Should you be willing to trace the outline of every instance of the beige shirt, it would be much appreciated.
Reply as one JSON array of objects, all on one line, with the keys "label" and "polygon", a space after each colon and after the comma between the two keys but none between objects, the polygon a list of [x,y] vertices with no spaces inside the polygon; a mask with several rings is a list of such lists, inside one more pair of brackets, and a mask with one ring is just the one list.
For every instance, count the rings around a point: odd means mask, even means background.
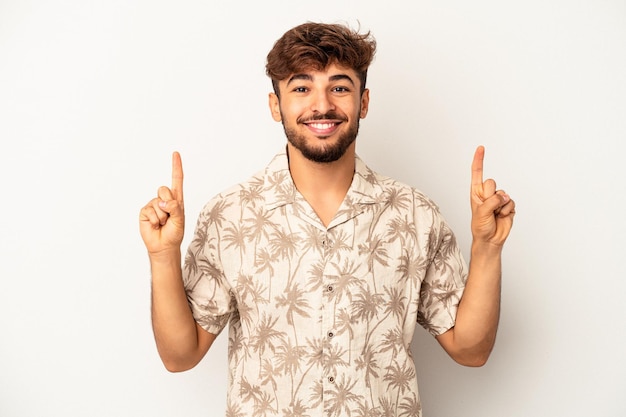
[{"label": "beige shirt", "polygon": [[467,274],[467,268],[453,235],[434,203],[419,191],[373,172],[358,157],[352,185],[334,218],[326,228],[295,187],[290,175],[286,154],[278,154],[264,171],[212,199],[200,213],[196,231],[185,260],[184,281],[195,319],[209,332],[219,334],[229,321],[229,379],[226,417],[310,416],[421,416],[421,410],[415,368],[409,348],[417,321],[435,336],[452,328]]}]

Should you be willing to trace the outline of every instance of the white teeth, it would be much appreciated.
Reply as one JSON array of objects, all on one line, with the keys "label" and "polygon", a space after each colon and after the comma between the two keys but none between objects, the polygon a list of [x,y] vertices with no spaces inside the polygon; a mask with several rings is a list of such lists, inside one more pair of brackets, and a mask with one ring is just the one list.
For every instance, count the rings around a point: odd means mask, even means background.
[{"label": "white teeth", "polygon": [[311,123],[310,126],[316,129],[328,129],[335,125],[333,124],[335,123]]}]

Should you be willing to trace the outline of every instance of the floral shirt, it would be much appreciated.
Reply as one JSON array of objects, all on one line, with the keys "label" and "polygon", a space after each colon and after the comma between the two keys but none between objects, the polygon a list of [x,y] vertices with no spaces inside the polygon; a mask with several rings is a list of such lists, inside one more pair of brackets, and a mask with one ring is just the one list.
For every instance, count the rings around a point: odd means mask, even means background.
[{"label": "floral shirt", "polygon": [[353,182],[338,212],[326,228],[295,186],[289,172],[287,155],[283,153],[276,156],[265,170],[211,200],[202,211],[185,259],[184,280],[189,302],[197,322],[210,333],[217,334],[229,323],[229,379],[226,417],[290,417],[347,416],[362,417],[421,416],[421,410],[415,368],[410,349],[416,322],[437,336],[454,326],[456,311],[466,280],[467,268],[453,234],[434,203],[419,191],[373,172],[357,157]]}]

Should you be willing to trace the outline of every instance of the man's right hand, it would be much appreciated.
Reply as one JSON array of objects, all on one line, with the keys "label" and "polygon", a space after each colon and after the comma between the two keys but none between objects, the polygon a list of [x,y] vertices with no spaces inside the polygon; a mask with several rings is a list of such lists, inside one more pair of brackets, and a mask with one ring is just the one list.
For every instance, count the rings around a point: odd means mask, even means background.
[{"label": "man's right hand", "polygon": [[141,236],[146,246],[150,258],[152,279],[152,322],[157,348],[165,367],[172,372],[184,371],[193,367],[202,359],[217,336],[207,332],[194,320],[183,283],[182,275],[180,246],[183,239],[185,222],[183,198],[183,172],[180,154],[174,151],[172,158],[172,184],[170,188],[164,186],[159,188],[157,196],[141,209],[139,219]]},{"label": "man's right hand", "polygon": [[183,173],[181,157],[177,151],[172,154],[172,184],[171,189],[162,185],[158,190],[157,196],[141,209],[139,219],[140,231],[142,238],[150,256],[163,254],[173,250],[179,251],[184,234],[185,221],[183,191]]}]

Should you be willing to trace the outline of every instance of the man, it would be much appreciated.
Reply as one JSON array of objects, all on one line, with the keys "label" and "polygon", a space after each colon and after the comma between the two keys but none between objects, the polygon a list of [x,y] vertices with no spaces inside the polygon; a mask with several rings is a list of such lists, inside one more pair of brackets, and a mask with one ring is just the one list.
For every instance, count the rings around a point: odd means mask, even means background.
[{"label": "man", "polygon": [[221,330],[229,323],[229,376],[227,416],[421,416],[421,408],[410,346],[416,321],[427,329],[455,361],[468,366],[484,365],[494,344],[499,314],[502,247],[512,226],[515,203],[490,180],[482,180],[484,148],[477,148],[472,166],[471,199],[473,238],[469,271],[451,232],[434,203],[417,190],[371,171],[354,153],[360,119],[367,116],[370,92],[365,87],[367,70],[375,54],[375,40],[343,26],[307,23],[285,32],[268,55],[266,70],[275,88],[268,101],[273,119],[282,122],[287,139],[286,151],[276,156],[264,171],[210,200],[201,213],[182,269],[180,247],[184,233],[183,174],[180,155],[173,155],[172,188],[163,187],[140,212],[140,229],[149,254],[152,271],[152,319],[157,348],[168,371],[184,371],[199,363]]}]

